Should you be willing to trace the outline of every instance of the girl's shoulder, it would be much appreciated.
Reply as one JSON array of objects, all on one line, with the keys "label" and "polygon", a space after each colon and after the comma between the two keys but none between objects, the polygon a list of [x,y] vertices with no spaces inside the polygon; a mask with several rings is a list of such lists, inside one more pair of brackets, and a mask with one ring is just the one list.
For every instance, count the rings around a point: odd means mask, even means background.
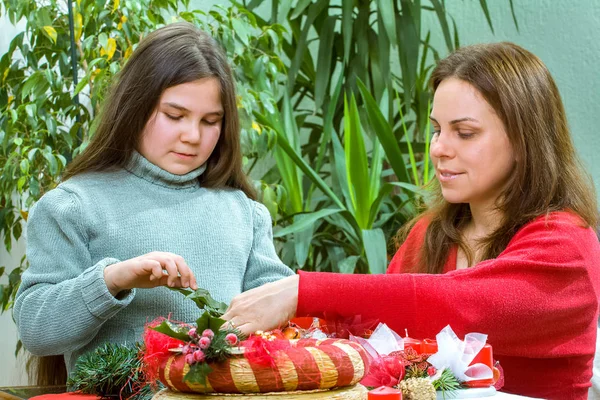
[{"label": "girl's shoulder", "polygon": [[111,171],[89,172],[78,174],[60,183],[54,188],[44,193],[43,195],[36,203],[51,205],[58,203],[72,204],[79,203],[84,207],[94,204],[101,198],[105,197],[113,191],[119,178],[118,176],[121,172],[117,170]]}]

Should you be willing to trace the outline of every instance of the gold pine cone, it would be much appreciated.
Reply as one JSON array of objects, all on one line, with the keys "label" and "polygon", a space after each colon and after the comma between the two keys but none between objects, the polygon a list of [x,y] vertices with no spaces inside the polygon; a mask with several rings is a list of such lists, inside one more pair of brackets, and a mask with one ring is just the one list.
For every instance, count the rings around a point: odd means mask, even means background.
[{"label": "gold pine cone", "polygon": [[409,378],[401,381],[399,386],[402,392],[404,400],[436,400],[436,391],[431,381],[425,378]]}]

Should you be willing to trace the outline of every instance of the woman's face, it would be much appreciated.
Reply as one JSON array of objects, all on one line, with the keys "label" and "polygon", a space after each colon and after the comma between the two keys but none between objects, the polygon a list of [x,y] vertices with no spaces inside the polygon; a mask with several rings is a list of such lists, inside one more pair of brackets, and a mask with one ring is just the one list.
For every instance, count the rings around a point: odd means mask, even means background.
[{"label": "woman's face", "polygon": [[220,82],[215,78],[206,78],[170,87],[165,90],[161,96],[157,107],[148,121],[142,133],[138,150],[145,158],[162,169],[174,174],[183,175],[199,167],[205,163],[213,151],[220,137],[224,112],[222,105],[220,93]]},{"label": "woman's face", "polygon": [[441,82],[435,93],[430,117],[434,132],[431,143],[430,154],[436,170],[436,176],[440,184],[443,196],[449,203],[468,203],[472,206],[493,209],[496,200],[505,187],[515,164],[514,153],[503,124],[493,109],[473,86],[466,82],[455,78],[449,78]]}]

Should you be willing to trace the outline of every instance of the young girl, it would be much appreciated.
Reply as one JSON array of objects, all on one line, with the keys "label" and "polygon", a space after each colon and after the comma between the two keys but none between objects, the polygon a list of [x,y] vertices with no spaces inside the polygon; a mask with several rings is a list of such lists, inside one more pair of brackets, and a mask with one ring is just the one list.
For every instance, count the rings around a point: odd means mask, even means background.
[{"label": "young girl", "polygon": [[398,332],[408,331],[415,338],[433,338],[448,323],[460,337],[469,332],[485,332],[505,373],[505,392],[554,399],[587,399],[595,349],[600,283],[600,246],[594,230],[597,225],[597,204],[592,184],[577,161],[559,92],[548,70],[536,56],[510,42],[463,47],[440,62],[431,76],[434,96],[431,119],[434,130],[430,151],[437,175],[437,200],[428,211],[419,216],[390,264],[387,275],[352,275],[317,273],[302,273],[242,294],[234,299],[225,317],[246,332],[276,326],[294,315],[321,315],[325,313],[379,319]]},{"label": "young girl", "polygon": [[162,286],[208,289],[217,300],[228,302],[241,292],[290,275],[292,271],[278,260],[272,241],[271,219],[265,207],[256,201],[254,192],[242,170],[238,119],[233,78],[225,57],[214,40],[189,23],[176,23],[155,31],[142,41],[122,70],[105,104],[98,129],[85,151],[69,165],[60,185],[43,196],[31,211],[27,229],[27,255],[30,266],[23,274],[14,309],[14,315],[24,347],[37,356],[64,354],[68,371],[72,369],[79,356],[106,342],[131,344],[140,341],[145,322],[169,314],[173,320],[192,322],[198,318],[199,311],[193,302]]}]

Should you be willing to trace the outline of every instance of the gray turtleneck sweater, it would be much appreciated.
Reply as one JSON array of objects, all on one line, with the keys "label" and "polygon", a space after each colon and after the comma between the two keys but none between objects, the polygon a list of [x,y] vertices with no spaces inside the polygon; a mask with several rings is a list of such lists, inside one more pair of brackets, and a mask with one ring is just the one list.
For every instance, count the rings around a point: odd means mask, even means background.
[{"label": "gray turtleneck sweater", "polygon": [[199,287],[208,289],[217,300],[229,303],[234,296],[244,291],[293,274],[279,259],[273,245],[270,215],[264,206],[249,199],[239,190],[202,188],[197,178],[203,172],[204,166],[185,175],[173,175],[151,163],[135,152],[126,169],[77,175],[45,194],[31,210],[27,226],[27,256],[30,267],[24,272],[14,307],[14,315],[23,346],[35,355],[64,354],[68,370],[72,370],[78,356],[106,342],[131,343],[141,340],[144,324],[162,316],[185,322],[194,322],[201,313],[196,305],[182,295],[162,287],[151,289],[134,289],[119,300],[110,294],[102,277],[105,266],[154,251],[171,252],[182,256],[195,274]]}]

